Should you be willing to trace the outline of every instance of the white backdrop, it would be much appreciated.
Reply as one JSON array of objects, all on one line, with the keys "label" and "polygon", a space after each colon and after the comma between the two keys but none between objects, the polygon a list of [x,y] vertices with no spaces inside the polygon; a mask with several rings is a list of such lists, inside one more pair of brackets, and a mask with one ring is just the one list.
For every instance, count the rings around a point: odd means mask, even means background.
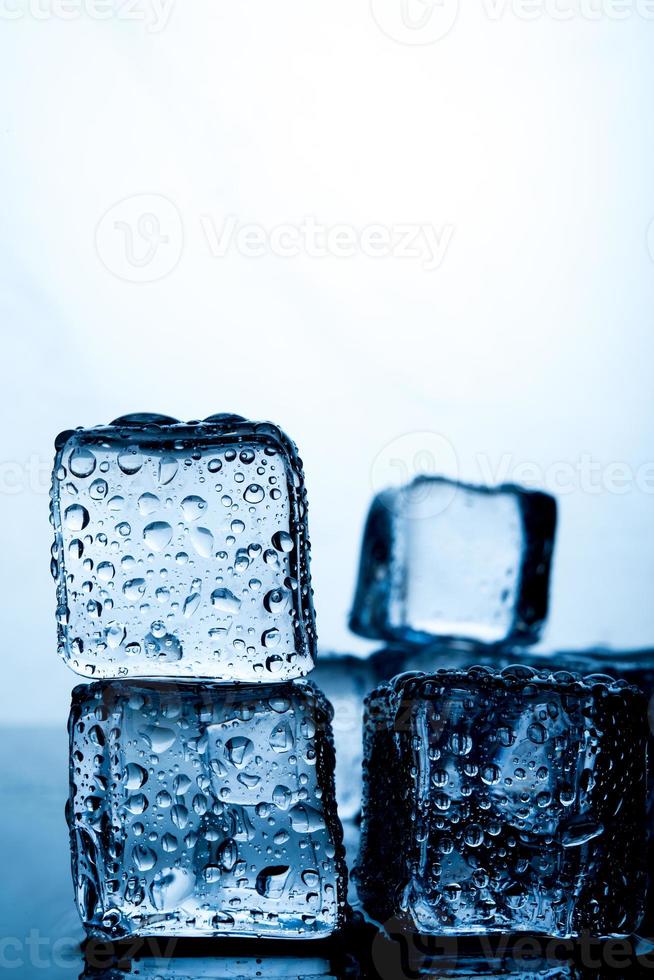
[{"label": "white backdrop", "polygon": [[644,0],[471,0],[459,9],[454,0],[336,0],[322,4],[156,0],[0,0],[2,234],[0,262],[3,352],[0,482],[4,664],[0,719],[12,723],[64,723],[73,677],[55,651],[54,588],[49,576],[48,474],[56,432],[142,409],[193,419],[224,410],[279,422],[297,441],[306,466],[319,634],[323,646],[366,651],[346,630],[362,524],[371,492],[400,471],[435,465],[472,480],[523,479],[561,491],[561,518],[548,645],[644,644],[654,640],[654,486],[652,409],[654,204],[654,12]]}]

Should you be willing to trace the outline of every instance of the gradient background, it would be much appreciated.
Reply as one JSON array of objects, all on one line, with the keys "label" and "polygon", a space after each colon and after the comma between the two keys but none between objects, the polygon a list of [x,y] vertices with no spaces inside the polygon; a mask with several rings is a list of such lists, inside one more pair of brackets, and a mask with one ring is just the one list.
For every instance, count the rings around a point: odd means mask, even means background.
[{"label": "gradient background", "polygon": [[[49,575],[48,485],[54,436],[63,428],[106,422],[127,411],[153,410],[188,419],[224,410],[277,421],[296,439],[306,466],[318,628],[322,646],[365,653],[371,646],[346,631],[362,524],[371,493],[400,474],[439,468],[475,481],[523,478],[530,463],[535,484],[563,493],[547,646],[645,645],[654,639],[653,311],[654,307],[654,5],[578,0],[519,6],[493,0],[425,4],[420,0],[216,3],[209,0],[94,4],[63,0],[1,0],[0,311],[3,341],[0,501],[3,656],[0,720],[8,724],[64,724],[74,676],[55,655],[55,589]],[[268,245],[258,258],[232,246],[222,258],[212,251],[206,228],[220,229],[229,217],[240,225],[297,227],[308,216],[321,225],[387,229],[428,225],[448,241],[439,266],[428,270],[420,256],[349,254],[281,256]],[[590,479],[573,471],[590,464]]]}]

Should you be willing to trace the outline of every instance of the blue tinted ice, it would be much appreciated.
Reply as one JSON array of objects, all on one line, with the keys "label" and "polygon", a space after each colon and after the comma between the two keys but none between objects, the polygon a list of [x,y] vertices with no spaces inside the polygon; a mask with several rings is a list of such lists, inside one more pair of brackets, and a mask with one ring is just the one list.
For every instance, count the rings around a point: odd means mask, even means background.
[{"label": "blue tinted ice", "polygon": [[249,687],[192,683],[106,681],[76,688],[70,715],[71,789],[68,811],[76,895],[82,921],[90,935],[117,938],[143,935],[314,938],[326,937],[342,925],[346,887],[341,828],[337,818],[333,782],[333,751],[329,705],[309,683]]},{"label": "blue tinted ice", "polygon": [[311,679],[324,693],[334,709],[333,727],[336,756],[336,792],[339,816],[343,820],[351,820],[357,816],[361,807],[362,768],[362,733],[365,696],[375,687],[375,679],[368,660],[346,655],[321,653]]},{"label": "blue tinted ice", "polygon": [[648,769],[648,863],[650,874],[646,916],[641,928],[641,933],[651,937],[654,933],[654,882],[651,871],[654,867],[654,773],[652,763],[654,757],[654,649],[624,650],[605,648],[594,649],[557,652],[551,655],[559,666],[579,672],[589,672],[605,674],[615,678],[623,678],[642,691],[647,703],[649,764]]},{"label": "blue tinted ice", "polygon": [[549,495],[508,486],[491,489],[465,485],[438,478],[420,477],[409,485],[380,493],[373,501],[364,532],[358,582],[351,618],[352,629],[363,636],[388,640],[422,642],[436,636],[465,638],[482,643],[528,643],[536,641],[547,614],[550,566],[556,522],[556,502]]},{"label": "blue tinted ice", "polygon": [[52,489],[52,516],[55,532],[53,571],[57,584],[60,653],[73,669],[88,676],[195,676],[252,682],[281,681],[306,674],[313,665],[315,630],[309,570],[306,501],[301,462],[291,441],[276,427],[267,423],[252,423],[235,416],[216,416],[201,423],[182,424],[157,416],[129,416],[108,426],[65,432],[58,438]]},{"label": "blue tinted ice", "polygon": [[586,931],[595,936],[628,935],[638,926],[644,908],[646,815],[645,810],[646,735],[642,695],[623,682],[515,667],[499,672],[486,668],[402,676],[378,688],[368,700],[364,744],[366,769],[361,846],[358,871],[359,893],[370,914],[383,921],[399,916],[420,932],[438,935],[525,931],[567,937]]}]

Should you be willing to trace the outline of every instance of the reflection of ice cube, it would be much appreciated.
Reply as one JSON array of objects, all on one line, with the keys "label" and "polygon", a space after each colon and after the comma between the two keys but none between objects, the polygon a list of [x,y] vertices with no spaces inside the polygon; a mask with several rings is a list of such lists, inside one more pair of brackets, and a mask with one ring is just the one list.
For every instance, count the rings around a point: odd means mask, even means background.
[{"label": "reflection of ice cube", "polygon": [[334,709],[333,728],[336,753],[336,791],[339,815],[343,821],[351,819],[359,813],[361,804],[362,760],[362,734],[364,698],[375,686],[374,676],[368,660],[352,656],[322,653],[318,659],[317,666],[310,678],[322,690]]},{"label": "reflection of ice cube", "polygon": [[152,980],[252,980],[263,977],[272,980],[336,980],[328,960],[319,956],[265,955],[224,955],[153,958],[140,957],[124,968],[116,968],[105,970],[99,973],[89,966],[80,980],[124,980],[136,977]]},{"label": "reflection of ice cube", "polygon": [[477,665],[496,667],[500,669],[513,663],[523,661],[525,653],[521,650],[512,653],[504,647],[490,647],[464,640],[438,640],[418,645],[413,643],[396,643],[378,650],[370,657],[369,661],[377,683],[390,680],[399,674],[411,671],[416,671],[428,673],[441,669],[464,669]]},{"label": "reflection of ice cube", "polygon": [[454,483],[440,478],[419,477],[410,485],[380,493],[373,502],[365,529],[357,589],[351,619],[352,630],[365,636],[396,641],[424,641],[433,636],[455,636],[485,643],[528,643],[537,640],[547,613],[549,573],[556,521],[556,503],[549,495],[507,486],[491,489]]},{"label": "reflection of ice cube", "polygon": [[470,937],[422,935],[408,932],[402,922],[391,920],[373,937],[370,950],[371,970],[364,975],[373,975],[380,980],[393,980],[422,977],[443,980],[473,980],[484,977],[489,979],[509,976],[513,980],[581,980],[589,974],[573,961],[572,954],[567,962],[558,955],[563,951],[558,943],[547,937],[531,936],[513,939],[508,936],[488,936]]},{"label": "reflection of ice cube", "polygon": [[360,894],[369,913],[383,921],[402,913],[419,932],[438,934],[527,931],[567,937],[586,930],[596,935],[629,934],[638,925],[643,911],[645,880],[645,730],[642,697],[623,682],[515,667],[499,672],[486,668],[407,675],[377,689],[368,700],[365,730],[365,769],[362,843],[357,874]]},{"label": "reflection of ice cube", "polygon": [[157,934],[174,936],[227,934],[241,937],[308,938],[327,936],[342,925],[346,887],[341,828],[337,818],[333,782],[333,751],[329,706],[313,685],[304,682],[253,688],[195,683],[109,681],[76,688],[69,723],[71,742],[71,793],[68,813],[78,905],[84,925],[91,935],[116,937]]},{"label": "reflection of ice cube", "polygon": [[52,518],[55,530],[52,568],[57,584],[60,651],[73,670],[89,676],[204,676],[228,681],[271,682],[287,680],[309,672],[313,663],[315,628],[309,575],[306,501],[301,462],[291,441],[274,425],[248,422],[236,416],[215,416],[200,423],[183,424],[158,416],[128,416],[108,426],[63,433],[58,439],[52,489]]}]

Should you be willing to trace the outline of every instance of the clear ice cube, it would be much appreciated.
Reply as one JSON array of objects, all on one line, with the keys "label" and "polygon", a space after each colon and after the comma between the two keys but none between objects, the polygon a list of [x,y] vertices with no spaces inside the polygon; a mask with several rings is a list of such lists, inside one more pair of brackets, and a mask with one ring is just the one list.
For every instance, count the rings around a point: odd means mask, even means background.
[{"label": "clear ice cube", "polygon": [[529,932],[569,938],[586,931],[595,936],[628,935],[638,926],[643,913],[646,878],[645,857],[646,724],[642,694],[624,682],[514,666],[500,672],[484,667],[422,674],[405,674],[377,688],[367,701],[364,748],[365,770],[361,849],[356,873],[359,893],[367,910],[378,920],[403,919],[416,931],[432,935]]},{"label": "clear ice cube", "polygon": [[68,816],[77,904],[84,925],[90,936],[116,938],[147,935],[323,938],[342,926],[347,883],[340,824],[337,817],[333,781],[334,757],[329,704],[309,682],[250,687],[186,682],[103,681],[75,688],[69,721],[71,781]]},{"label": "clear ice cube", "polygon": [[324,693],[334,709],[333,727],[336,758],[336,770],[335,783],[339,816],[343,821],[355,819],[361,810],[362,768],[362,735],[365,697],[375,686],[375,678],[368,660],[353,656],[322,652],[310,678]]},{"label": "clear ice cube", "polygon": [[55,534],[52,569],[57,584],[59,649],[68,665],[85,676],[197,676],[229,681],[264,682],[288,680],[306,674],[313,665],[315,635],[302,464],[291,441],[273,424],[248,422],[237,416],[214,416],[200,423],[181,424],[162,416],[131,415],[102,427],[65,432],[57,439],[51,505]]},{"label": "clear ice cube", "polygon": [[556,503],[550,495],[506,485],[495,489],[465,485],[439,478],[419,477],[408,485],[380,493],[372,503],[364,533],[357,588],[351,616],[351,629],[363,636],[394,641],[424,642],[435,636],[460,637],[487,644],[506,643],[527,644],[537,640],[547,615],[550,567],[556,523]]}]

